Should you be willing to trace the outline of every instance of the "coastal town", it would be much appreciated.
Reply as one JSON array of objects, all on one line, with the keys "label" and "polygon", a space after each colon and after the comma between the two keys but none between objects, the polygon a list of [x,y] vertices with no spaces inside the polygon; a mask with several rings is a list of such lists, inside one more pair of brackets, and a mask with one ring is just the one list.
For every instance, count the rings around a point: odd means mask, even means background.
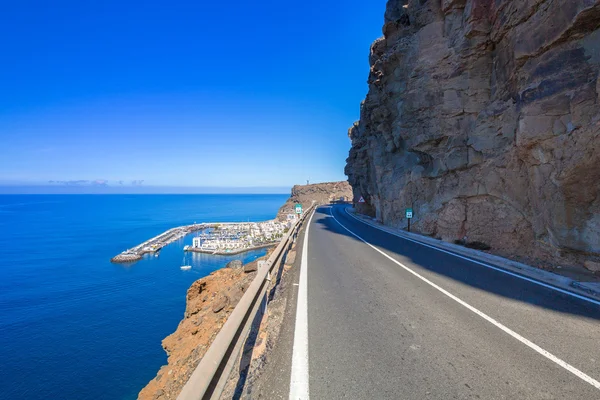
[{"label": "coastal town", "polygon": [[185,251],[189,251],[216,254],[228,254],[237,253],[271,245],[278,242],[288,230],[291,220],[284,223],[274,220],[261,222],[226,224],[221,224],[214,227],[194,237],[192,246],[183,247]]},{"label": "coastal town", "polygon": [[148,254],[158,257],[162,248],[171,243],[183,238],[189,234],[196,233],[191,246],[185,246],[184,251],[218,254],[233,254],[273,245],[279,241],[295,220],[295,215],[291,215],[284,221],[274,220],[259,222],[213,223],[205,223],[182,226],[173,228],[136,246],[126,250],[110,260],[114,263],[131,263],[141,260],[144,255]]},{"label": "coastal town", "polygon": [[197,223],[172,228],[134,247],[128,249],[109,260],[114,263],[130,264],[141,260],[145,256],[158,257],[164,247],[189,235],[194,234],[191,245],[184,246],[184,252],[193,252],[220,255],[232,255],[252,250],[271,246],[278,243],[303,212],[303,202],[310,204],[308,199],[303,199],[308,197],[312,203],[318,202],[322,203],[345,202],[351,195],[349,186],[334,183],[316,184],[292,188],[292,195],[280,209],[275,219],[261,222],[223,222]]}]

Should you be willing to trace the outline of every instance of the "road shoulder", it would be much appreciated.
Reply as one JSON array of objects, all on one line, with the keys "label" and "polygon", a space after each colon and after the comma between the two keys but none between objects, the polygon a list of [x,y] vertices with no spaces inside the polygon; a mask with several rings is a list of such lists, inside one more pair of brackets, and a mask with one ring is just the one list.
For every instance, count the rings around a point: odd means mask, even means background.
[{"label": "road shoulder", "polygon": [[[274,295],[268,307],[268,325],[266,329],[269,333],[265,344],[259,339],[256,347],[265,347],[259,364],[251,366],[250,376],[242,392],[241,398],[261,399],[288,399],[289,395],[293,347],[298,291],[297,283],[299,282],[302,249],[304,245],[305,231],[308,224],[305,224],[300,231],[293,249],[295,256],[289,267],[286,265],[280,281],[275,290]],[[265,330],[261,325],[261,332]]]},{"label": "road shoulder", "polygon": [[345,211],[348,215],[361,222],[388,233],[429,247],[455,255],[459,257],[464,257],[476,263],[489,267],[497,268],[503,272],[514,274],[529,280],[535,283],[538,282],[583,298],[592,300],[595,302],[600,302],[600,283],[594,282],[582,282],[547,271],[542,270],[522,263],[480,251],[449,243],[433,238],[388,227],[374,221],[370,218],[357,213],[352,209],[346,207]]}]

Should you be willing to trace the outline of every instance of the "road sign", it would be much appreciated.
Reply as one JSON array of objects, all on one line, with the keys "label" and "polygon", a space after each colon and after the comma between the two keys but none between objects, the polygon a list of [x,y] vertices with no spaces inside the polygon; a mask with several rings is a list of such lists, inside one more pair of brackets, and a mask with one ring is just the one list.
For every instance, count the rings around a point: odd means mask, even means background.
[{"label": "road sign", "polygon": [[406,218],[408,219],[412,219],[413,217],[413,209],[411,208],[407,208],[406,211]]},{"label": "road sign", "polygon": [[365,203],[365,201],[363,197],[361,196],[358,202],[361,203]]},{"label": "road sign", "polygon": [[303,211],[302,206],[302,205],[298,203],[298,204],[295,205],[295,210],[296,214],[302,214]]}]

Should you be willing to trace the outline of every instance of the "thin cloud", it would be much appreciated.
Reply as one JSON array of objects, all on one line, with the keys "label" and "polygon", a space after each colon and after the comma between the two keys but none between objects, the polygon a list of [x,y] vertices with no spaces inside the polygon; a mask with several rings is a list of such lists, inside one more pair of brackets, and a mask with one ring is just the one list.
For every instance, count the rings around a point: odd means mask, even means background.
[{"label": "thin cloud", "polygon": [[[94,180],[49,180],[48,184],[52,185],[73,186],[86,186],[107,187],[111,186],[108,179],[96,179]],[[144,180],[133,180],[129,182],[131,186],[140,187],[144,182]],[[113,186],[125,186],[128,184],[123,180],[113,181]]]},{"label": "thin cloud", "polygon": [[70,180],[66,181],[58,180],[51,180],[47,182],[50,184],[64,185],[71,186],[79,186],[91,184],[89,180]]}]

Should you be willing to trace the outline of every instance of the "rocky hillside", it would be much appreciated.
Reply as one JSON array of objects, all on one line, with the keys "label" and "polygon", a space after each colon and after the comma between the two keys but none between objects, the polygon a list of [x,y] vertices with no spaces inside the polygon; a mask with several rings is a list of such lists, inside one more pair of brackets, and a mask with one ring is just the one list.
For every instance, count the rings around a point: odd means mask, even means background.
[{"label": "rocky hillside", "polygon": [[298,203],[302,204],[304,209],[309,208],[312,204],[313,200],[320,204],[324,204],[328,203],[332,200],[338,200],[343,197],[348,201],[352,201],[352,189],[346,180],[339,182],[333,182],[304,185],[295,185],[292,189],[290,198],[286,202],[280,209],[278,214],[278,218],[285,219],[288,213],[294,213],[294,205]]},{"label": "rocky hillside", "polygon": [[407,206],[414,209],[413,227],[420,232],[451,241],[464,238],[489,244],[494,252],[540,265],[553,262],[599,268],[600,254],[600,0],[388,0],[382,37],[373,43],[370,56],[369,92],[361,107],[360,120],[348,131],[353,145],[345,169],[356,196],[363,195],[367,202],[362,208],[389,225],[405,227],[404,211]]},{"label": "rocky hillside", "polygon": [[155,378],[139,393],[138,400],[159,400],[176,399],[208,348],[256,275],[257,261],[253,262],[244,266],[238,261],[232,261],[226,267],[212,273],[208,276],[194,282],[187,292],[185,314],[176,331],[163,340],[162,345],[168,356],[168,364],[162,367]]}]

